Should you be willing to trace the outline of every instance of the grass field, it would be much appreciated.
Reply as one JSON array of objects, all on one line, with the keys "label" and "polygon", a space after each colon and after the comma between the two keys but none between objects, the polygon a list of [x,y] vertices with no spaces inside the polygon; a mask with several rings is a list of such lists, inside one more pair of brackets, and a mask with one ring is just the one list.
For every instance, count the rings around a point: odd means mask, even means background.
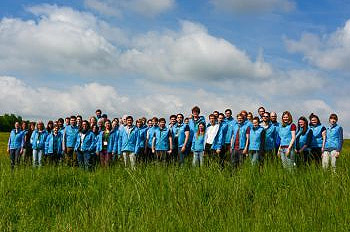
[{"label": "grass field", "polygon": [[[11,173],[8,156],[0,155],[0,231],[116,231],[238,231],[350,231],[350,176],[348,168],[350,164],[350,141],[346,141],[342,155],[339,159],[337,173],[326,172],[317,167],[299,168],[292,172],[281,169],[280,164],[271,163],[260,169],[250,167],[248,161],[241,169],[233,171],[230,167],[222,170],[215,166],[202,168],[149,166],[145,167],[140,166],[134,171],[124,168],[119,164],[107,170],[99,169],[92,173],[65,167],[45,167],[34,170],[30,167],[20,167]],[[7,134],[0,134],[1,154],[5,154]]]}]

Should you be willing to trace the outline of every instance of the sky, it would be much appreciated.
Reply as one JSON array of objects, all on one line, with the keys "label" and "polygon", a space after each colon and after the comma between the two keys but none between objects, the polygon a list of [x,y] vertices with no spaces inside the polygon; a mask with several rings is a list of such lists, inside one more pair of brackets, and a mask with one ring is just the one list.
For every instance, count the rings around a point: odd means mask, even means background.
[{"label": "sky", "polygon": [[262,105],[269,111],[283,112],[287,110],[292,112],[295,123],[300,116],[307,116],[312,113],[318,114],[325,125],[330,113],[337,113],[346,137],[350,138],[350,101],[348,76],[350,72],[350,2],[342,0],[299,1],[295,0],[98,0],[31,0],[1,0],[0,6],[0,114],[14,113],[31,120],[47,120],[79,113],[86,117],[93,115],[98,107],[112,118],[130,114],[136,117],[167,116],[181,112],[188,116],[193,105],[199,105],[204,116],[215,110],[223,111],[230,107],[235,114],[244,109],[257,115],[257,108]]}]

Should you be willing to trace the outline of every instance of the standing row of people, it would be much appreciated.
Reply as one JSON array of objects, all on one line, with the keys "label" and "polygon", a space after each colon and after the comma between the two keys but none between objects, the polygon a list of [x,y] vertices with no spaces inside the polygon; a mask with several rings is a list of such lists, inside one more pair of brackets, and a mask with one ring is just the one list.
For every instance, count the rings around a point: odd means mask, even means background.
[{"label": "standing row of people", "polygon": [[184,118],[184,114],[170,115],[168,126],[165,119],[154,117],[148,120],[141,118],[137,120],[135,124],[132,116],[125,116],[121,119],[115,118],[111,120],[99,110],[96,111],[96,116],[90,117],[88,121],[79,116],[72,116],[68,118],[49,122],[45,129],[43,122],[31,123],[28,129],[25,123],[16,122],[15,127],[11,132],[8,143],[8,150],[11,160],[11,168],[20,163],[20,157],[27,161],[32,157],[33,166],[41,166],[43,157],[51,164],[65,163],[70,166],[80,166],[91,170],[98,162],[102,167],[106,167],[122,157],[126,166],[130,165],[133,169],[138,161],[146,163],[155,160],[166,163],[176,162],[182,165],[191,152],[193,153],[192,165],[203,166],[206,158],[207,162],[217,162],[223,167],[228,160],[237,168],[248,156],[253,165],[260,163],[265,159],[276,159],[280,157],[282,165],[290,170],[298,163],[308,163],[312,162],[321,163],[324,168],[328,168],[330,162],[334,169],[342,148],[343,140],[343,134],[342,127],[337,124],[338,118],[336,114],[330,114],[328,128],[322,125],[318,116],[313,114],[309,115],[309,120],[303,116],[298,119],[297,125],[293,123],[292,115],[287,111],[283,112],[280,123],[277,119],[277,114],[273,112],[269,113],[262,107],[258,108],[258,117],[248,117],[249,113],[245,111],[239,112],[234,120],[231,109],[226,109],[224,113],[216,111],[209,115],[208,122],[200,114],[200,107],[194,106],[190,118]]}]

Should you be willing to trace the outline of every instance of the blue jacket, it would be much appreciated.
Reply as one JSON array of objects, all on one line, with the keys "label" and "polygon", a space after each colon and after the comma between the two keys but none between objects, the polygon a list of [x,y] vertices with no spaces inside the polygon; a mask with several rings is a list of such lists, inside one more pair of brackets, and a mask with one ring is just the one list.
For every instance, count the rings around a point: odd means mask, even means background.
[{"label": "blue jacket", "polygon": [[77,137],[79,130],[79,128],[77,126],[73,127],[70,125],[69,125],[65,127],[64,135],[64,143],[66,147],[69,147],[74,148],[76,143]]},{"label": "blue jacket", "polygon": [[231,149],[234,150],[234,145],[236,138],[238,130],[239,132],[239,148],[240,150],[244,149],[247,142],[246,133],[247,135],[247,129],[250,128],[249,124],[244,122],[241,124],[237,123],[233,128],[233,130],[232,135],[233,133],[232,140]]},{"label": "blue jacket", "polygon": [[[224,144],[225,140],[225,134],[227,130],[227,125],[225,123],[221,123],[220,125],[219,123],[219,128],[215,137],[212,144],[211,149],[214,150],[220,150]],[[207,137],[208,137],[207,133],[208,131],[207,129],[211,127],[211,125],[210,124],[206,130],[206,132],[205,141],[207,141]]]},{"label": "blue jacket", "polygon": [[158,151],[167,151],[170,149],[169,138],[170,136],[171,138],[171,131],[167,128],[166,127],[161,129],[162,128],[158,127],[157,128],[154,132],[155,146],[155,150]]},{"label": "blue jacket", "polygon": [[[120,147],[119,136],[120,132],[119,128],[115,128],[109,132],[109,134],[107,144],[107,152],[109,153],[120,154],[121,152]],[[103,149],[103,143],[104,145],[103,139],[104,135],[104,131],[101,131],[98,136],[97,139],[96,146],[96,150],[97,152],[101,152]]]},{"label": "blue jacket", "polygon": [[[178,148],[182,148],[184,144],[185,140],[186,137],[185,132],[188,131],[190,132],[190,128],[189,125],[183,123],[181,124],[176,123],[178,124],[174,125],[171,129],[172,129],[173,142],[175,138],[177,135],[178,141]],[[191,146],[190,139],[190,134],[187,142],[186,147],[190,147]]]},{"label": "blue jacket", "polygon": [[233,128],[237,122],[236,121],[236,120],[231,117],[232,118],[226,118],[225,121],[227,125],[228,129],[227,127],[227,132],[225,138],[225,144],[230,144],[231,142],[232,137],[233,133]]},{"label": "blue jacket", "polygon": [[139,148],[138,149],[139,143],[139,134],[138,129],[136,126],[132,126],[129,135],[127,131],[127,126],[126,126],[120,129],[120,136],[119,141],[121,149],[121,152],[127,151],[128,152],[132,152],[136,154]]},{"label": "blue jacket", "polygon": [[140,148],[144,148],[145,146],[146,141],[147,137],[147,132],[149,128],[145,125],[142,126],[144,127],[138,128],[138,147]]},{"label": "blue jacket", "polygon": [[43,130],[40,134],[38,130],[34,130],[31,136],[31,140],[32,148],[36,150],[45,150],[45,145],[46,139],[48,134],[46,130]]},{"label": "blue jacket", "polygon": [[275,149],[276,145],[277,130],[275,126],[270,123],[268,127],[266,128],[265,129],[265,143],[264,150],[266,151],[270,151],[274,149]]},{"label": "blue jacket", "polygon": [[75,146],[74,150],[77,151],[86,152],[90,152],[90,153],[94,151],[96,146],[95,143],[95,137],[94,133],[90,130],[88,130],[85,134],[85,136],[83,140],[82,139],[82,134],[83,133],[79,132],[76,139]]},{"label": "blue jacket", "polygon": [[278,122],[273,123],[272,124],[276,129],[276,137],[275,144],[275,148],[278,148],[280,145],[280,140],[281,140],[279,136],[278,129],[279,131],[280,123]]},{"label": "blue jacket", "polygon": [[64,154],[63,153],[62,146],[62,135],[59,131],[58,134],[56,136],[52,133],[48,134],[47,139],[46,137],[45,148],[45,154],[51,154],[56,153],[60,155]]},{"label": "blue jacket", "polygon": [[331,150],[335,150],[339,152],[341,151],[343,143],[343,131],[342,127],[336,124],[332,126],[330,125],[327,129],[326,136],[325,149],[331,151]]},{"label": "blue jacket", "polygon": [[291,124],[284,126],[281,123],[278,130],[279,137],[281,138],[280,145],[281,146],[289,146],[292,139],[291,127],[292,123]]},{"label": "blue jacket", "polygon": [[320,124],[316,126],[310,125],[310,129],[312,130],[313,134],[311,145],[312,148],[322,148],[323,142],[322,132],[327,129],[322,125]]},{"label": "blue jacket", "polygon": [[253,127],[250,129],[249,144],[249,151],[262,151],[264,148],[264,128],[260,126],[256,127],[258,128]]},{"label": "blue jacket", "polygon": [[190,128],[190,142],[192,142],[192,139],[193,137],[196,133],[198,129],[198,125],[202,122],[206,125],[206,122],[204,116],[199,116],[199,118],[195,121],[194,119],[190,119],[188,124]]},{"label": "blue jacket", "polygon": [[197,135],[194,136],[192,141],[191,150],[194,152],[201,152],[205,150],[205,134],[203,135],[199,135],[197,138]]},{"label": "blue jacket", "polygon": [[8,142],[8,148],[11,149],[18,149],[23,147],[24,145],[24,141],[25,131],[23,131],[19,129],[17,133],[16,134],[16,129],[13,129],[10,134],[10,136]]},{"label": "blue jacket", "polygon": [[303,135],[302,131],[303,132],[302,128],[299,128],[297,132],[296,133],[296,139],[295,143],[296,145],[296,149],[299,150],[305,145],[307,145],[306,149],[304,150],[310,150],[313,135],[312,134],[312,129],[311,131],[309,127]]},{"label": "blue jacket", "polygon": [[158,127],[159,128],[158,126],[153,126],[147,130],[148,141],[147,146],[150,148],[152,148],[152,144],[155,131],[155,129],[156,131]]}]

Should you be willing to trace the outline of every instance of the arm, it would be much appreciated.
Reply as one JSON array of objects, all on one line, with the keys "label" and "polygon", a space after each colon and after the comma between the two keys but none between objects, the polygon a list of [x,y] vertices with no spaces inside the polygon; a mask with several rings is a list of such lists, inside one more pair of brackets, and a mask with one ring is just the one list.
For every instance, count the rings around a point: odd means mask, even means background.
[{"label": "arm", "polygon": [[341,126],[339,129],[339,143],[338,145],[336,157],[338,157],[340,152],[341,152],[343,144],[343,130]]},{"label": "arm", "polygon": [[11,135],[11,132],[8,140],[7,153],[11,152],[10,151]]},{"label": "arm", "polygon": [[168,153],[170,154],[172,150],[173,145],[172,142],[172,135],[170,131],[169,132],[169,139],[168,137],[169,141],[169,149]]},{"label": "arm", "polygon": [[245,147],[243,151],[243,154],[247,154],[248,153],[248,149],[249,143],[250,133],[246,133],[246,140]]},{"label": "arm", "polygon": [[262,131],[261,140],[261,144],[260,151],[264,151],[265,149],[265,139],[266,135],[265,130]]},{"label": "arm", "polygon": [[325,129],[322,133],[323,142],[322,143],[322,154],[324,152],[326,140],[326,131]]},{"label": "arm", "polygon": [[186,149],[187,144],[189,139],[190,131],[185,131],[185,140],[182,148],[181,150],[183,153]]},{"label": "arm", "polygon": [[155,153],[155,146],[156,140],[156,136],[154,136],[152,140],[152,152]]},{"label": "arm", "polygon": [[289,145],[287,150],[286,155],[289,155],[290,151],[292,148],[296,138],[296,131],[291,131],[292,137],[292,138]]}]

